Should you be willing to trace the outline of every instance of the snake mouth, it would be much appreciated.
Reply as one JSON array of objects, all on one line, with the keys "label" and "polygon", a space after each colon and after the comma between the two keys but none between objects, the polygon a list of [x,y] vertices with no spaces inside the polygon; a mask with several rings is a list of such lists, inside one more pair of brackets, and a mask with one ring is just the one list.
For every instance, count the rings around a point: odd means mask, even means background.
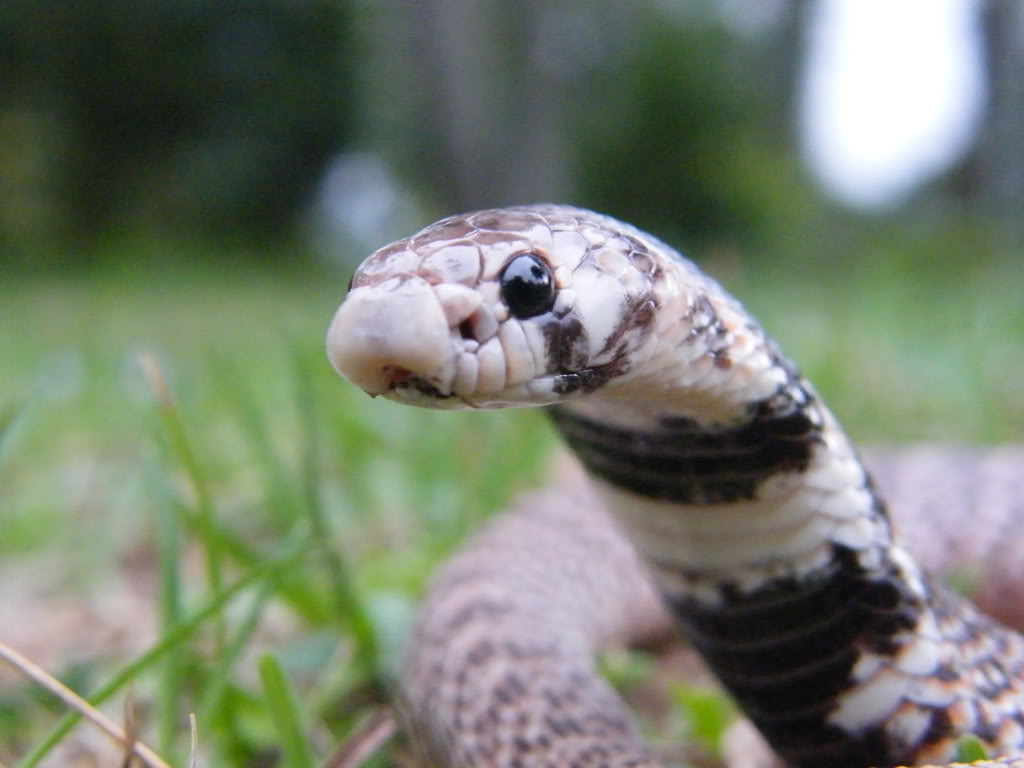
[{"label": "snake mouth", "polygon": [[385,391],[380,393],[387,399],[403,404],[432,409],[447,410],[467,408],[472,406],[453,393],[443,391],[436,383],[397,366],[388,366],[381,372],[389,379]]},{"label": "snake mouth", "polygon": [[388,366],[384,373],[392,380],[389,389],[397,394],[403,391],[411,391],[430,398],[443,399],[450,399],[455,396],[451,393],[445,393],[433,383],[404,369]]}]

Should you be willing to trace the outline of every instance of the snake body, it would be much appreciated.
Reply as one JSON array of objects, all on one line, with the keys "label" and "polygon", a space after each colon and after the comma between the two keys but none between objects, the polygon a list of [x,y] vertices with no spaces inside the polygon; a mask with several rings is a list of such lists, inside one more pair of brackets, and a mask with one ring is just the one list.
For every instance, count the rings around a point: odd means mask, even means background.
[{"label": "snake body", "polygon": [[[838,423],[812,387],[734,298],[666,244],[622,222],[581,209],[544,205],[483,211],[445,219],[370,256],[360,267],[328,333],[328,355],[339,372],[371,394],[435,409],[544,406],[587,473],[573,488],[530,497],[490,527],[443,569],[420,612],[402,679],[406,719],[431,764],[461,766],[659,766],[619,699],[594,672],[592,654],[610,640],[629,641],[655,629],[663,603],[696,649],[778,754],[791,766],[883,766],[950,761],[960,735],[973,732],[994,755],[1016,754],[1024,744],[1024,640],[933,580],[894,536],[889,507]],[[1014,477],[1015,455],[978,460],[989,472]]]}]

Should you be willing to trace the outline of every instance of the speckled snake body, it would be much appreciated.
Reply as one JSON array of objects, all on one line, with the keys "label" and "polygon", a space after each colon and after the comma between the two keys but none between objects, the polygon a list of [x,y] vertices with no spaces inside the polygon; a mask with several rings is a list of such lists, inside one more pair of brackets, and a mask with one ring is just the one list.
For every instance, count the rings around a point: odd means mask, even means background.
[{"label": "speckled snake body", "polygon": [[[436,409],[548,405],[553,421],[585,469],[585,479],[526,499],[474,539],[438,576],[415,627],[402,683],[406,720],[432,766],[659,766],[619,699],[594,671],[593,654],[609,641],[629,641],[654,630],[666,604],[686,636],[777,753],[794,766],[878,766],[950,761],[961,733],[974,733],[994,755],[1015,755],[1024,747],[1024,640],[934,581],[892,532],[905,507],[920,510],[925,492],[899,483],[905,458],[883,457],[878,468],[895,493],[889,506],[836,421],[814,390],[735,299],[667,245],[615,219],[564,206],[540,205],[455,216],[378,251],[362,264],[328,334],[329,357],[340,372],[369,393]],[[1011,450],[957,460],[957,470],[979,478],[963,519],[984,507],[984,488],[1001,483],[1010,498],[1021,499],[1020,451]],[[1014,553],[986,554],[988,568],[1011,569]]]}]

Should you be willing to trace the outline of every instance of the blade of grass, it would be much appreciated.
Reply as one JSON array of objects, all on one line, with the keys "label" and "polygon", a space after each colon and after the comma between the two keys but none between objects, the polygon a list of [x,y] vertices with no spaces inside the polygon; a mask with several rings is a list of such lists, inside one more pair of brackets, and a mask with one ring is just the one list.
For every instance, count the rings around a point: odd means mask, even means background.
[{"label": "blade of grass", "polygon": [[676,685],[671,688],[671,696],[677,707],[686,715],[689,726],[690,737],[713,754],[720,755],[722,742],[726,729],[737,716],[735,707],[727,697],[719,691],[707,690],[685,685]]},{"label": "blade of grass", "polygon": [[[196,496],[195,518],[197,525],[197,532],[203,544],[208,584],[212,592],[220,590],[222,583],[222,569],[221,550],[215,530],[212,496],[196,453],[193,449],[160,364],[154,355],[145,352],[138,359],[155,397],[157,413],[170,448],[188,477]],[[220,617],[215,617],[214,630],[216,652],[222,647],[226,633],[226,625]]]},{"label": "blade of grass", "polygon": [[280,582],[272,573],[261,585],[241,625],[224,649],[210,673],[196,709],[198,719],[208,724],[215,716],[215,712],[221,701],[231,674],[246,647],[247,642],[256,628],[267,600],[273,593]]},{"label": "blade of grass", "polygon": [[979,737],[972,733],[968,733],[959,737],[956,743],[956,756],[955,758],[958,763],[972,763],[987,760],[991,757]]},{"label": "blade of grass", "polygon": [[220,358],[211,365],[220,381],[231,388],[230,404],[237,413],[239,424],[246,438],[246,443],[264,469],[263,476],[267,481],[267,495],[266,504],[279,531],[286,531],[291,527],[299,513],[298,492],[289,478],[289,474],[275,449],[263,410],[254,400],[250,390],[244,383],[247,379],[234,368],[233,362]]},{"label": "blade of grass", "polygon": [[31,401],[26,401],[18,405],[6,405],[0,413],[0,463],[12,453],[19,427],[27,417]]},{"label": "blade of grass", "polygon": [[[156,539],[159,567],[159,617],[161,634],[165,635],[175,626],[181,622],[181,582],[180,564],[181,554],[179,520],[174,503],[165,485],[155,478],[155,468],[147,466],[146,476],[150,479],[149,485],[157,498],[156,509]],[[180,711],[180,699],[183,686],[184,646],[169,649],[163,668],[158,693],[157,719],[158,723],[158,743],[160,751],[171,763],[175,762],[174,744],[178,729],[178,715]]]},{"label": "blade of grass", "polygon": [[[309,583],[297,584],[282,582],[279,595],[299,615],[314,625],[320,625],[329,619],[331,612],[322,596],[311,589]],[[218,543],[231,558],[244,568],[252,568],[262,561],[262,557],[235,532],[213,521],[210,532],[216,539]],[[199,527],[196,518],[188,508],[178,506],[178,510],[186,526],[193,532]]]},{"label": "blade of grass", "polygon": [[276,657],[271,654],[264,654],[259,661],[259,670],[265,693],[265,701],[279,736],[284,759],[284,764],[290,768],[314,768],[314,759],[306,735],[295,694],[286,677]]},{"label": "blade of grass", "polygon": [[124,729],[41,668],[11,648],[0,643],[0,661],[5,662],[54,695],[68,707],[77,713],[78,717],[84,717],[110,736],[115,742],[126,748],[127,754],[137,756],[150,768],[171,768],[168,764],[145,745],[137,741],[132,726]]},{"label": "blade of grass", "polygon": [[337,608],[351,630],[357,642],[356,664],[372,674],[376,674],[379,654],[378,642],[372,621],[337,547],[331,545],[334,540],[323,508],[319,487],[319,445],[314,396],[306,368],[300,356],[296,353],[293,359],[298,409],[302,426],[303,450],[301,465],[305,507],[314,536],[328,569]]},{"label": "blade of grass", "polygon": [[360,723],[350,736],[342,742],[324,762],[320,768],[356,768],[363,765],[393,737],[397,730],[397,725],[391,711],[385,709],[374,711]]},{"label": "blade of grass", "polygon": [[[90,705],[97,706],[107,700],[124,685],[161,659],[168,652],[187,640],[198,627],[211,617],[218,615],[226,604],[241,592],[264,578],[276,577],[304,556],[304,550],[309,541],[307,536],[294,537],[285,543],[280,552],[259,564],[233,584],[212,595],[205,604],[184,621],[172,628],[148,651],[123,668],[103,687],[89,698]],[[13,768],[34,768],[81,718],[77,713],[71,713],[63,718],[39,744],[36,748],[17,763]]]},{"label": "blade of grass", "polygon": [[[354,401],[352,393],[342,381],[340,392],[332,392],[332,407],[323,409],[323,415],[328,425],[327,431],[336,461],[343,473],[344,495],[348,499],[353,510],[366,511],[374,509],[376,502],[376,489],[372,486],[373,476],[368,467],[371,457],[387,456],[394,457],[400,462],[409,457],[408,447],[400,440],[385,439],[380,429],[375,429],[368,423],[364,408]],[[360,391],[359,396],[366,397]]]},{"label": "blade of grass", "polygon": [[196,768],[198,757],[198,729],[197,718],[194,712],[189,714],[190,738],[190,753],[189,768]]},{"label": "blade of grass", "polygon": [[[192,449],[163,374],[155,358],[148,354],[140,356],[140,363],[148,379],[158,404],[157,409],[164,433],[170,442],[169,447],[185,470],[196,491],[198,502],[196,508],[180,507],[182,519],[189,531],[201,539],[207,559],[207,573],[211,591],[215,591],[221,577],[221,554],[225,554],[249,569],[261,559],[237,534],[219,524],[213,512],[212,501],[195,453]],[[283,597],[302,617],[315,624],[322,624],[331,613],[308,584],[300,585],[283,583],[280,588]],[[222,644],[226,630],[221,622],[217,624],[217,642]]]}]

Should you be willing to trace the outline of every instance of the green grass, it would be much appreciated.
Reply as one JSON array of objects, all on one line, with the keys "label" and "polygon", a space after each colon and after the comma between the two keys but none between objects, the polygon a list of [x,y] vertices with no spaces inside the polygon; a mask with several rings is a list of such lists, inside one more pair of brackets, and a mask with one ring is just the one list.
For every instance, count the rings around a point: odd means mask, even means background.
[{"label": "green grass", "polygon": [[[67,594],[85,594],[116,574],[127,552],[142,558],[154,576],[158,640],[141,658],[97,659],[76,676],[78,691],[97,700],[122,697],[129,682],[146,704],[142,735],[164,755],[182,766],[188,757],[188,713],[195,711],[207,765],[316,765],[383,701],[413,606],[435,564],[473,527],[522,488],[541,483],[552,437],[538,413],[437,414],[369,399],[337,378],[323,358],[322,336],[348,280],[341,272],[234,267],[217,271],[188,265],[183,258],[174,269],[120,269],[91,274],[0,279],[5,334],[0,334],[0,564],[58,555]],[[930,439],[1000,441],[1024,435],[1024,282],[1013,259],[918,256],[923,242],[886,239],[862,252],[752,266],[726,252],[709,254],[709,266],[748,304],[810,376],[855,435],[875,441]],[[68,720],[26,688],[0,689],[0,762],[25,767],[61,736]],[[139,364],[139,353],[153,354],[166,378],[171,399],[157,400]],[[269,647],[259,628],[286,617]],[[386,753],[368,765],[388,765]],[[52,669],[67,680],[72,669]]]},{"label": "green grass", "polygon": [[[179,763],[188,755],[187,712],[197,711],[201,743],[215,766],[256,764],[282,747],[288,764],[307,764],[296,748],[296,721],[324,754],[385,698],[414,601],[435,563],[474,525],[505,502],[516,489],[541,482],[550,435],[537,414],[496,414],[493,420],[431,414],[371,400],[342,381],[328,368],[322,346],[326,326],[347,282],[346,275],[307,272],[298,277],[251,269],[240,274],[181,268],[173,273],[23,280],[0,287],[0,300],[25,330],[0,338],[0,356],[12,363],[12,376],[2,379],[0,547],[7,562],[60,552],[67,590],[84,594],[116,570],[119,557],[154,541],[153,570],[158,576],[154,608],[162,639],[141,661],[95,662],[82,693],[106,700],[134,679],[153,710],[146,732],[149,743]],[[68,722],[35,705],[26,689],[9,700],[15,714],[0,721],[0,762],[29,766],[62,736]],[[259,668],[262,684],[252,677],[251,645],[263,614],[273,608],[288,614],[286,636]],[[155,399],[139,363],[139,353],[152,353],[167,378],[170,399]],[[272,567],[284,542],[290,542],[287,571]],[[247,593],[228,605],[219,599],[242,581]],[[299,710],[285,700],[294,688]]]}]

